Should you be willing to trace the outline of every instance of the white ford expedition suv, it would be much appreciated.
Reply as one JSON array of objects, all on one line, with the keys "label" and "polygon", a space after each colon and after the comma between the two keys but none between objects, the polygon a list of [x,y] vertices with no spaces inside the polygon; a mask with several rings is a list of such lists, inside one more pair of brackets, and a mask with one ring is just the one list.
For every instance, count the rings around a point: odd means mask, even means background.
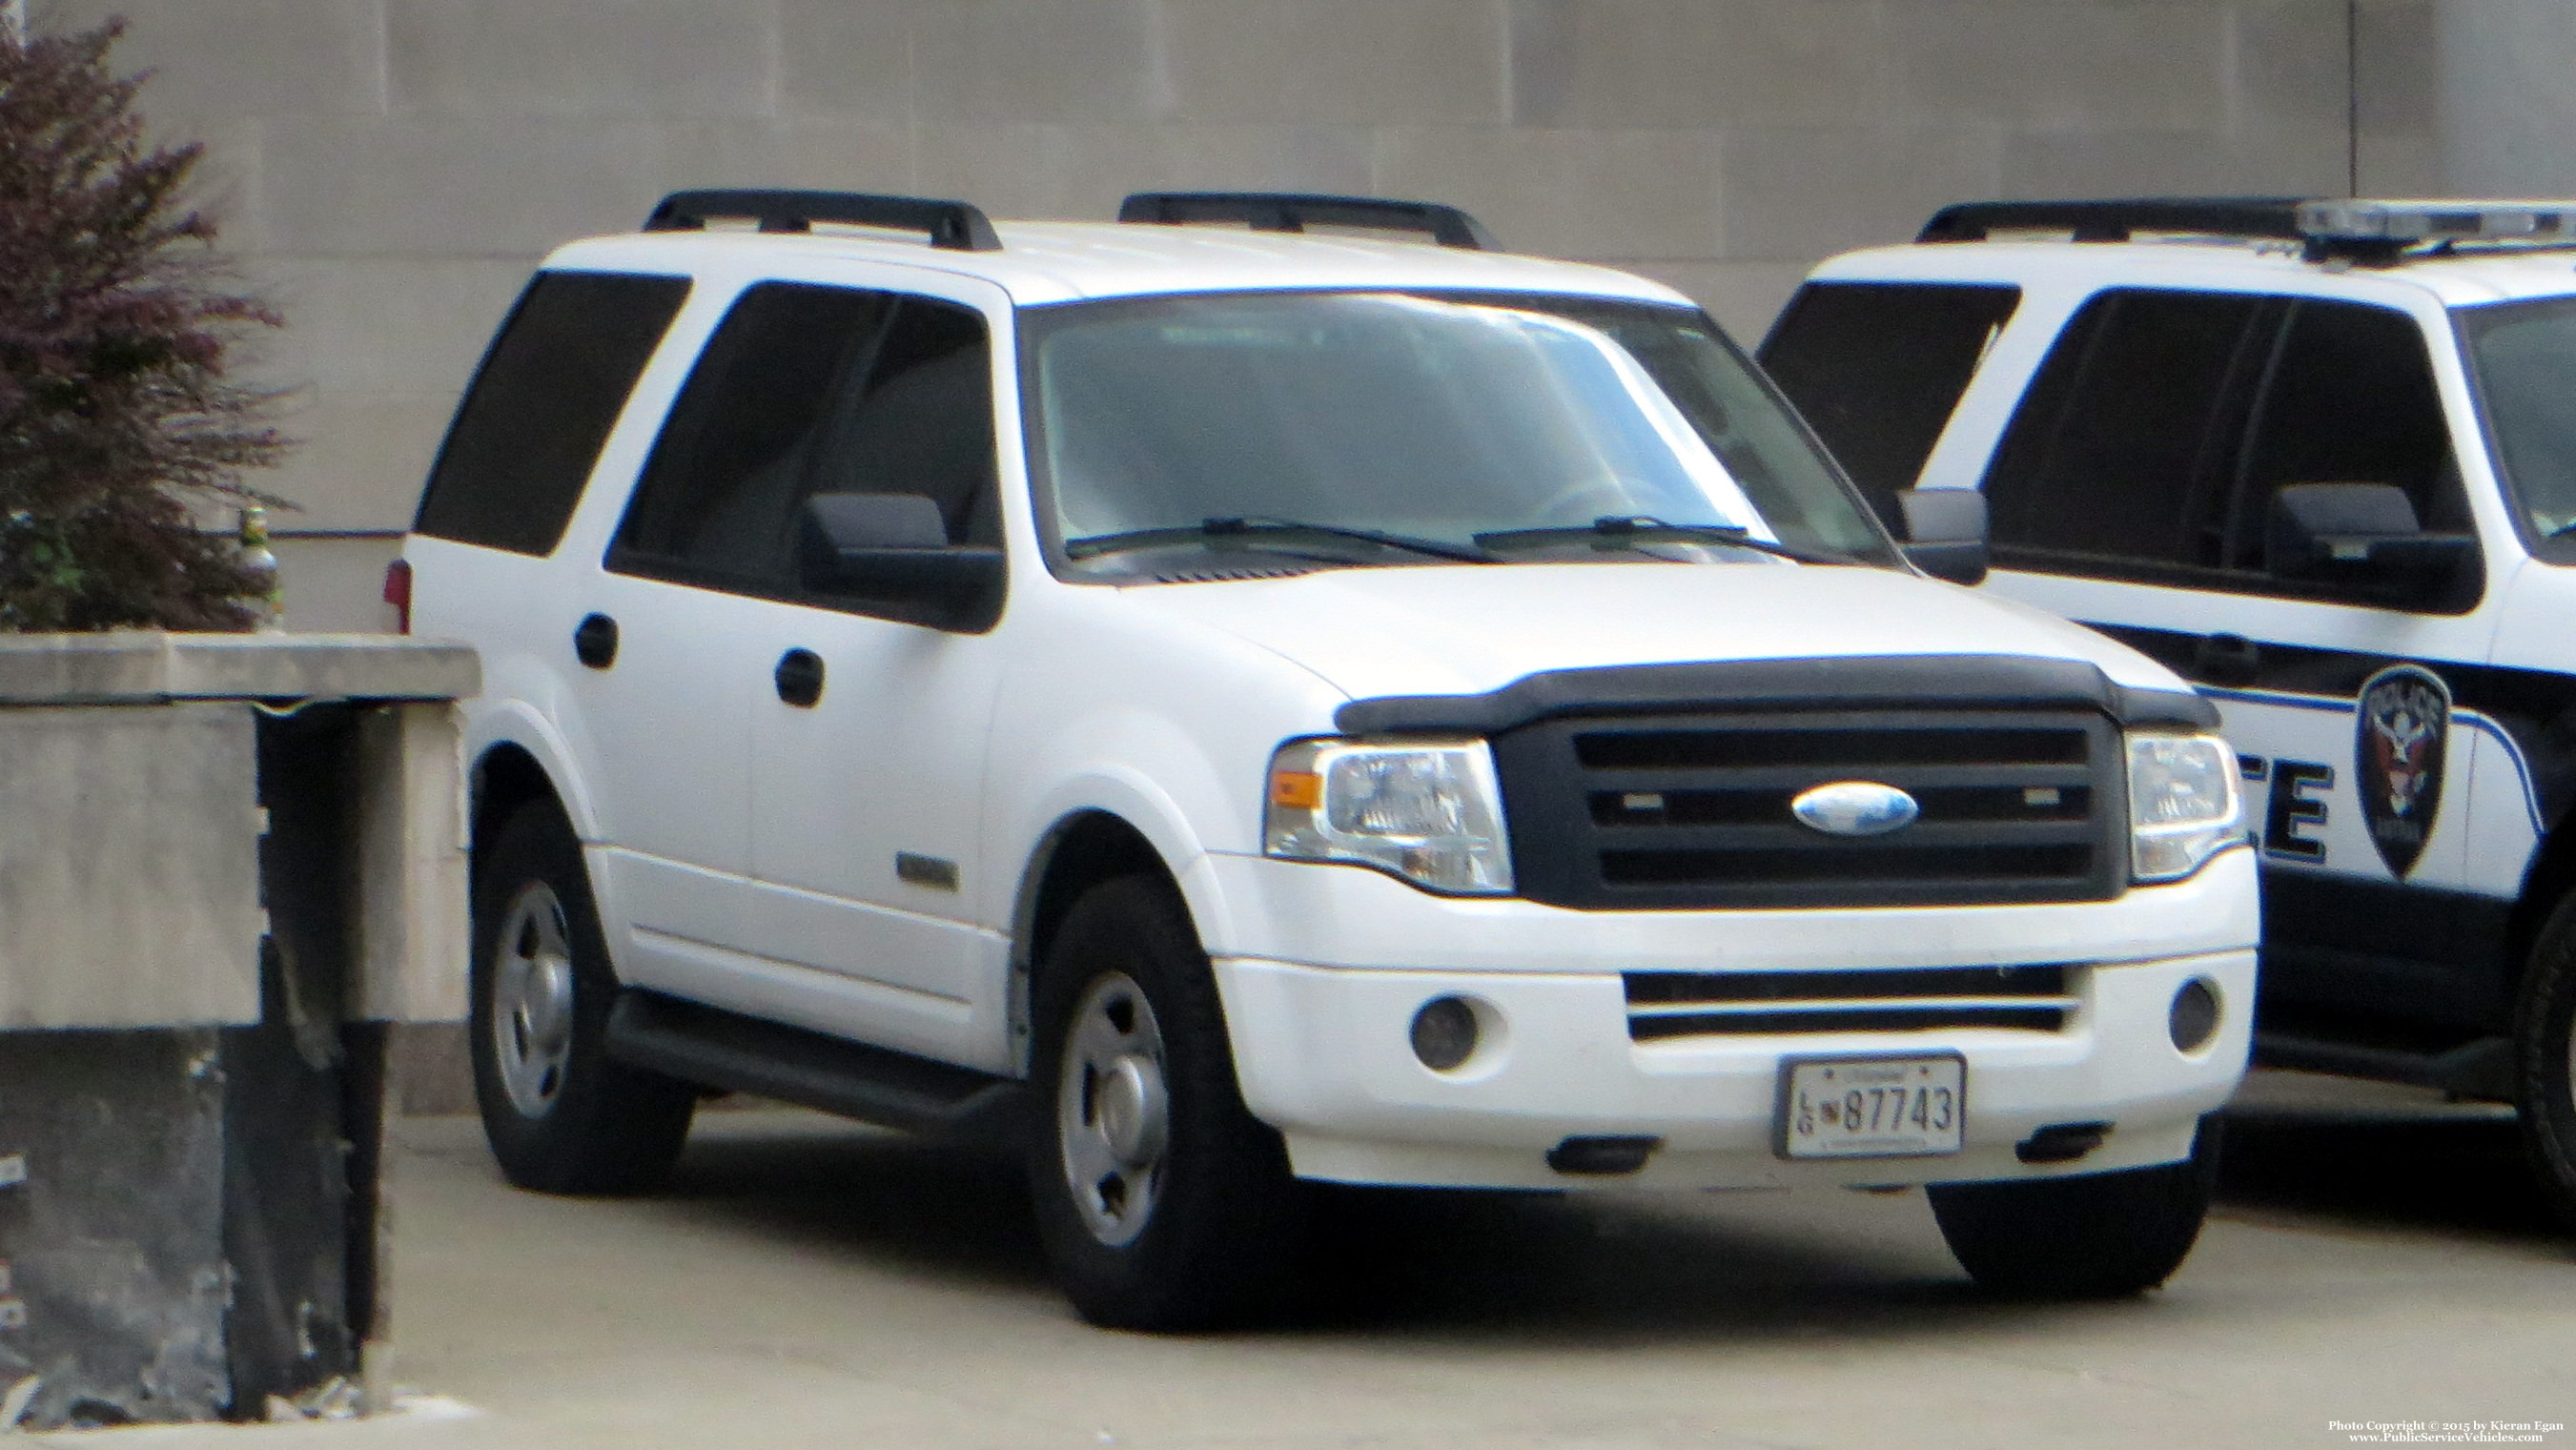
[{"label": "white ford expedition suv", "polygon": [[1858,252],[1824,263],[1776,324],[1762,358],[1866,491],[1893,515],[1902,489],[1980,491],[1993,515],[1994,592],[2083,621],[2170,664],[2219,706],[2255,807],[2266,892],[2257,1061],[2415,1083],[2518,1106],[2536,1181],[2576,1228],[2576,608],[2576,202],[2158,199],[1960,205],[1935,216],[1916,245]]},{"label": "white ford expedition suv", "polygon": [[1183,1328],[1258,1309],[1282,1283],[1306,1201],[1294,1181],[1505,1188],[1930,1185],[1942,1229],[1979,1281],[2015,1292],[2118,1295],[2162,1281],[2190,1248],[2210,1192],[2209,1115],[2244,1070],[2259,909],[2217,712],[2159,665],[2088,630],[1925,577],[1981,569],[1981,520],[1924,509],[1909,557],[1716,326],[1672,291],[1617,271],[1496,254],[1472,219],[1445,207],[1340,198],[1157,193],[1129,199],[1119,224],[1002,224],[963,203],[783,191],[672,195],[638,234],[573,243],[548,259],[499,333],[441,451],[397,576],[417,630],[478,645],[487,691],[469,706],[476,874],[472,1051],[489,1142],[513,1182],[574,1193],[641,1187],[672,1163],[702,1090],[744,1089],[914,1130],[1003,1129],[1023,1145],[1045,1244],[1076,1306],[1101,1324]]}]

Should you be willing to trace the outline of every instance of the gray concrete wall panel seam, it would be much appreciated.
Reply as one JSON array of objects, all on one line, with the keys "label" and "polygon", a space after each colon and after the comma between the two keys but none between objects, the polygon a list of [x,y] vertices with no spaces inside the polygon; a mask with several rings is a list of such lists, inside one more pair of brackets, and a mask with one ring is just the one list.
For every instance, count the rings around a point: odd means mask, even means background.
[{"label": "gray concrete wall panel seam", "polygon": [[[156,70],[143,101],[161,134],[210,144],[200,186],[249,272],[273,286],[291,326],[252,354],[248,377],[291,393],[284,425],[306,443],[267,484],[304,507],[283,528],[400,529],[481,343],[536,257],[571,236],[629,228],[664,190],[717,183],[963,195],[997,216],[1104,216],[1129,190],[1271,188],[1422,196],[1468,206],[1517,249],[1633,264],[1678,283],[1750,342],[1806,264],[1839,248],[1903,238],[1939,203],[1971,196],[2300,191],[2434,192],[2445,182],[2543,190],[2569,106],[2540,80],[2575,43],[2546,0],[1597,0],[204,0],[61,0],[38,18],[61,29],[121,10],[133,19],[119,62]],[[309,618],[378,621],[369,583],[383,546],[356,540],[299,569]]]}]

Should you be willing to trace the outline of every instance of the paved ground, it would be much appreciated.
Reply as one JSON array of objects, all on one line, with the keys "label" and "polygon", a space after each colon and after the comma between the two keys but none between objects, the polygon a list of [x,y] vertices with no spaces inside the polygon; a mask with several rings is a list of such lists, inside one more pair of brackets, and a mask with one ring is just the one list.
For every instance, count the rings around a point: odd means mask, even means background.
[{"label": "paved ground", "polygon": [[[709,1113],[669,1194],[616,1203],[553,1201],[501,1188],[468,1119],[412,1120],[398,1171],[398,1378],[473,1406],[472,1416],[236,1429],[126,1430],[30,1437],[83,1450],[484,1450],[488,1447],[1352,1447],[2298,1447],[2349,1443],[2328,1421],[2576,1421],[2576,1247],[2550,1230],[2520,1174],[2509,1120],[2396,1091],[2274,1075],[2235,1112],[2226,1206],[2168,1289],[2136,1303],[2036,1310],[1980,1303],[1948,1260],[1920,1195],[1394,1200],[1359,1212],[1349,1275],[1367,1288],[1345,1312],[1273,1332],[1185,1340],[1102,1333],[1079,1324],[1049,1289],[1010,1168],[793,1112]],[[2576,1450],[2576,1428],[2543,1439]]]}]

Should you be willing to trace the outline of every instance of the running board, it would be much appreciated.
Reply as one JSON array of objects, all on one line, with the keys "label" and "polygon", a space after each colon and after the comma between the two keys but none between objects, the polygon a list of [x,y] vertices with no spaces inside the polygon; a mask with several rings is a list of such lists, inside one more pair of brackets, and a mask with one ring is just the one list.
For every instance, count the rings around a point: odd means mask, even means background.
[{"label": "running board", "polygon": [[1018,1081],[631,988],[619,993],[605,1034],[608,1054],[621,1061],[703,1086],[752,1093],[883,1126],[952,1138],[1003,1140],[1016,1129],[1021,1085]]},{"label": "running board", "polygon": [[2509,1102],[2515,1100],[2511,1040],[2502,1036],[2480,1038],[2440,1052],[2369,1046],[2321,1038],[2257,1031],[2253,1055],[2256,1065],[2402,1083],[2438,1089],[2462,1098]]}]

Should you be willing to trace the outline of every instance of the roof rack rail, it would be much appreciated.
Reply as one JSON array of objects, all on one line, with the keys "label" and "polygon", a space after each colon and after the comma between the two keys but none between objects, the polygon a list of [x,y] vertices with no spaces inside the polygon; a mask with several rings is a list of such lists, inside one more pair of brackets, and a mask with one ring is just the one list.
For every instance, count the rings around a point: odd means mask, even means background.
[{"label": "roof rack rail", "polygon": [[824,222],[924,232],[933,248],[968,251],[999,251],[1002,247],[984,212],[963,201],[824,191],[749,189],[680,191],[665,196],[642,225],[645,232],[701,230],[710,218],[756,219],[760,232],[799,233],[810,231],[812,222]]},{"label": "roof rack rail", "polygon": [[1978,242],[1997,230],[2068,231],[2077,242],[2125,242],[2136,232],[2196,234],[2303,241],[2309,239],[2299,226],[2303,198],[2255,197],[2181,197],[2103,200],[2001,201],[1956,204],[1937,211],[1917,236],[1917,243]]},{"label": "roof rack rail", "polygon": [[1441,246],[1480,251],[1501,251],[1491,234],[1474,218],[1459,208],[1433,203],[1377,198],[1286,193],[1161,192],[1131,194],[1120,204],[1118,222],[1175,225],[1196,222],[1242,222],[1259,231],[1302,232],[1309,225],[1383,228],[1426,232]]}]

